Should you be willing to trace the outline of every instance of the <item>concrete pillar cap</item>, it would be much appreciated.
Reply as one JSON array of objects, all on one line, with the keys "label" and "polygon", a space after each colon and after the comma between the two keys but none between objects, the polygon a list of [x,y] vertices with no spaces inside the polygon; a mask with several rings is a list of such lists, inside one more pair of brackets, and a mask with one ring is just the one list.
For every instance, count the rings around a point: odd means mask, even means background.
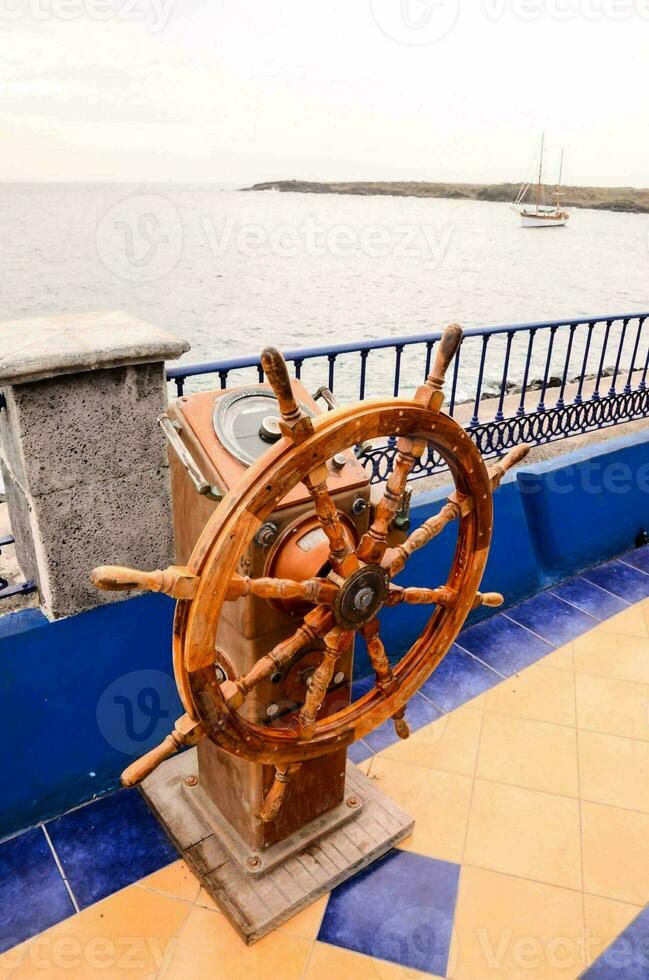
[{"label": "concrete pillar cap", "polygon": [[124,365],[176,359],[190,349],[190,344],[163,330],[122,311],[108,311],[83,314],[70,314],[17,320],[0,323],[0,385],[16,385],[66,374],[72,374]]}]

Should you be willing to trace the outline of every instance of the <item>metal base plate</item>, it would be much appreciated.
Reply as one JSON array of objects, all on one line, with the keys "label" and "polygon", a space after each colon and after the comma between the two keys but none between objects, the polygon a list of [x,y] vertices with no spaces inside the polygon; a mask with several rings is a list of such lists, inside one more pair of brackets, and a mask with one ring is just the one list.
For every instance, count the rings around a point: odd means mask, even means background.
[{"label": "metal base plate", "polygon": [[306,827],[280,845],[284,850],[283,859],[261,874],[245,870],[233,856],[202,807],[190,805],[184,779],[197,771],[196,748],[166,761],[141,786],[144,797],[189,866],[247,944],[252,944],[342,882],[364,868],[412,833],[414,821],[373,785],[356,766],[348,762],[345,797],[355,796],[362,803],[343,824],[334,818],[333,826],[323,827],[321,821],[314,821],[313,832],[305,835]]}]

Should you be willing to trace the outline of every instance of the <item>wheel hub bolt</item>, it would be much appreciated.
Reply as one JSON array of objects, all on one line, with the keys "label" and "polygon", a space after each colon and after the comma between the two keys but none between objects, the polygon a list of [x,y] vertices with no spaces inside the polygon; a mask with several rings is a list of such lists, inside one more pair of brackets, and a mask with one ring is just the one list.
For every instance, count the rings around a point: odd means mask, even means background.
[{"label": "wheel hub bolt", "polygon": [[360,589],[354,599],[354,606],[359,612],[363,612],[369,608],[374,598],[374,591],[368,587]]}]

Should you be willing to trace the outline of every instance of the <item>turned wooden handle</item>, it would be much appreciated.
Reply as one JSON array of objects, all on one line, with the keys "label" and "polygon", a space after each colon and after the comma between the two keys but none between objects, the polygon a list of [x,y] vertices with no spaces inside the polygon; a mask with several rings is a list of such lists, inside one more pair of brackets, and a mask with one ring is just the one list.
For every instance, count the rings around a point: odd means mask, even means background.
[{"label": "turned wooden handle", "polygon": [[263,352],[261,356],[262,367],[272,387],[278,402],[281,415],[280,428],[283,435],[298,443],[309,437],[313,432],[313,424],[310,416],[301,409],[294,396],[286,363],[282,355],[276,348],[268,347]]},{"label": "turned wooden handle", "polygon": [[145,589],[150,592],[159,592],[162,585],[162,571],[143,572],[136,568],[126,568],[122,565],[101,565],[97,568],[94,568],[90,574],[90,580],[98,589],[102,589],[106,592],[127,592],[133,589]]},{"label": "turned wooden handle", "polygon": [[176,723],[174,730],[157,746],[126,768],[120,777],[123,787],[131,787],[137,785],[148,776],[163,762],[186,746],[195,745],[203,738],[204,732],[200,724],[185,713]]},{"label": "turned wooden handle", "polygon": [[261,355],[261,362],[264,372],[276,395],[282,416],[286,422],[293,422],[301,413],[293,393],[287,366],[282,354],[275,347],[267,347]]},{"label": "turned wooden handle", "polygon": [[441,390],[449,366],[458,350],[463,338],[462,328],[457,324],[452,324],[445,328],[437,349],[433,367],[428,377],[427,382],[429,386],[436,390]]},{"label": "turned wooden handle", "polygon": [[295,764],[287,767],[277,767],[273,784],[264,799],[260,813],[261,820],[265,823],[270,823],[277,817],[282,807],[290,779],[300,767],[299,764]]},{"label": "turned wooden handle", "polygon": [[410,738],[410,728],[408,723],[405,718],[406,706],[393,716],[395,731],[399,739],[404,740]]},{"label": "turned wooden handle", "polygon": [[90,577],[93,584],[98,588],[105,591],[121,591],[142,590],[161,592],[176,598],[190,599],[195,595],[199,579],[183,566],[171,566],[166,570],[143,571],[120,566],[99,566],[93,570]]},{"label": "turned wooden handle", "polygon": [[497,489],[508,470],[521,462],[528,454],[531,447],[525,444],[522,444],[515,447],[511,450],[500,460],[492,467],[488,471],[493,490]]},{"label": "turned wooden handle", "polygon": [[493,592],[485,593],[477,592],[474,600],[473,609],[482,606],[493,608],[497,608],[504,604],[504,597],[499,593]]},{"label": "turned wooden handle", "polygon": [[121,775],[121,782],[124,787],[131,787],[137,785],[147,777],[163,762],[178,752],[182,746],[177,744],[173,732],[160,744],[130,765]]},{"label": "turned wooden handle", "polygon": [[105,591],[125,591],[142,589],[152,591],[159,591],[159,571],[147,572],[120,566],[99,566],[93,570],[90,577],[93,584],[98,588]]},{"label": "turned wooden handle", "polygon": [[520,444],[508,452],[503,459],[499,461],[498,465],[502,467],[505,472],[522,461],[528,454],[531,447],[526,444]]}]

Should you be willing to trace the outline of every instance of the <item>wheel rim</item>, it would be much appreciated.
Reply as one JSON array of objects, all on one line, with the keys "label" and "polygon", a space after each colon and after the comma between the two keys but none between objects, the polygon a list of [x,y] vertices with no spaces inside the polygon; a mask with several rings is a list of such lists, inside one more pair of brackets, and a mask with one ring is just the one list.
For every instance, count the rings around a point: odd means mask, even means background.
[{"label": "wheel rim", "polygon": [[[470,611],[484,570],[491,536],[492,510],[489,477],[479,452],[463,429],[454,420],[409,401],[393,399],[338,410],[315,419],[313,436],[296,446],[285,438],[252,467],[237,490],[227,496],[206,527],[193,553],[188,567],[202,579],[192,604],[179,602],[174,632],[176,678],[187,710],[202,723],[209,737],[223,749],[254,762],[288,764],[328,754],[362,737],[399,711],[429,677],[456,637]],[[457,545],[447,584],[459,594],[453,608],[436,607],[422,633],[392,670],[398,687],[388,696],[378,686],[340,712],[316,722],[312,736],[306,738],[298,732],[264,727],[247,720],[225,703],[213,667],[216,629],[225,597],[225,585],[234,574],[241,552],[248,546],[260,524],[270,516],[280,499],[318,465],[359,440],[360,433],[364,440],[394,435],[426,439],[447,461],[458,491],[474,501],[471,511],[459,519]]]}]

